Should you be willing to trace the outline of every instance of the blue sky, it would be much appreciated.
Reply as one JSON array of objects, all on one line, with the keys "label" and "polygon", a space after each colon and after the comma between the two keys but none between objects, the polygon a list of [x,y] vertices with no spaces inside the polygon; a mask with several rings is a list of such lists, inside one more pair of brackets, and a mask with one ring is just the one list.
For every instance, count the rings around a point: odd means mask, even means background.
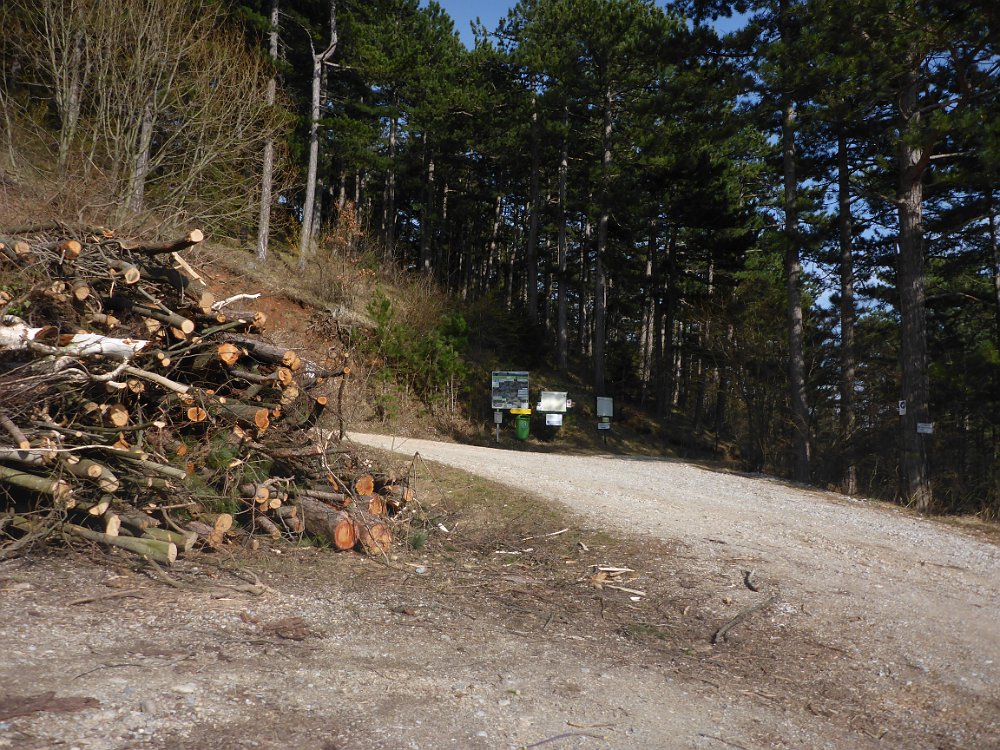
[{"label": "blue sky", "polygon": [[473,44],[473,36],[470,29],[470,24],[478,15],[489,30],[495,29],[499,21],[516,2],[509,2],[505,0],[438,0],[439,4],[445,9],[455,22],[455,26],[466,46],[471,48]]},{"label": "blue sky", "polygon": [[[506,16],[508,10],[516,4],[517,0],[438,0],[439,4],[443,7],[455,22],[455,27],[465,45],[471,49],[474,41],[469,23],[479,17],[485,25],[488,30],[494,30],[500,19]],[[720,31],[728,31],[739,22],[723,20],[719,25]]]}]

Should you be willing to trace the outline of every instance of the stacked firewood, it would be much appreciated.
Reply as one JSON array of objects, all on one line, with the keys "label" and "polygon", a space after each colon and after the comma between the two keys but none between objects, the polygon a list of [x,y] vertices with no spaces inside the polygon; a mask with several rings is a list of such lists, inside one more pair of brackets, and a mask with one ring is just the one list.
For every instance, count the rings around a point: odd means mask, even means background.
[{"label": "stacked firewood", "polygon": [[[192,547],[218,548],[236,543],[256,545],[260,536],[275,539],[313,535],[335,547],[383,554],[392,544],[387,520],[412,500],[412,489],[390,476],[374,472],[342,444],[341,398],[349,368],[324,366],[265,338],[266,315],[247,307],[257,295],[241,293],[219,301],[181,252],[203,241],[198,229],[171,243],[126,242],[105,229],[57,225],[0,232],[0,547],[58,531],[123,548],[167,564]],[[320,430],[318,421],[333,399],[334,431]]]}]

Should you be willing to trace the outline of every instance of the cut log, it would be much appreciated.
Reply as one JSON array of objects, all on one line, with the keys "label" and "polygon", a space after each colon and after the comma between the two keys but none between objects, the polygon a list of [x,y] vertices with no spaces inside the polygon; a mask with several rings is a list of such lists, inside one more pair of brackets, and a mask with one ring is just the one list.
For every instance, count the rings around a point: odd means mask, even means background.
[{"label": "cut log", "polygon": [[121,325],[121,321],[113,315],[102,313],[95,313],[90,316],[89,320],[92,324],[102,326],[106,328],[114,328]]},{"label": "cut log", "polygon": [[277,525],[263,513],[256,513],[253,518],[253,523],[256,530],[269,537],[277,541],[281,536],[281,531]]},{"label": "cut log", "polygon": [[71,261],[79,258],[83,250],[83,246],[78,240],[68,239],[59,243],[58,249],[64,258]]},{"label": "cut log", "polygon": [[271,493],[270,489],[267,484],[263,483],[256,484],[252,483],[245,483],[240,485],[239,489],[242,496],[251,500],[255,503],[259,505],[267,503],[270,497]]},{"label": "cut log", "polygon": [[159,527],[161,524],[160,520],[144,512],[128,506],[115,506],[114,511],[118,516],[123,524],[131,529],[137,531],[140,535],[149,529]]},{"label": "cut log", "polygon": [[132,303],[131,310],[136,314],[159,321],[179,330],[182,334],[181,338],[188,336],[194,332],[195,328],[195,324],[192,320],[167,309],[159,309],[144,305]]},{"label": "cut log", "polygon": [[227,513],[211,514],[206,513],[199,516],[200,520],[188,522],[188,528],[204,540],[207,545],[219,549],[224,543],[225,534],[233,528],[233,516]]},{"label": "cut log", "polygon": [[23,350],[30,348],[29,342],[36,341],[60,346],[65,354],[82,356],[101,355],[119,359],[129,359],[146,347],[149,341],[116,338],[90,333],[83,333],[59,335],[58,330],[51,326],[36,328],[28,327],[21,319],[11,316],[4,316],[0,323],[0,349]]},{"label": "cut log", "polygon": [[76,503],[73,491],[70,485],[66,481],[33,474],[14,468],[0,465],[0,482],[26,489],[36,493],[52,496],[55,507],[62,509],[73,508]]},{"label": "cut log", "polygon": [[121,428],[127,426],[130,420],[128,410],[120,403],[112,403],[107,405],[104,411],[104,416],[114,427]]},{"label": "cut log", "polygon": [[385,499],[379,495],[371,495],[369,496],[363,496],[359,498],[359,503],[366,508],[369,513],[376,516],[381,516],[385,515],[387,511],[387,507]]},{"label": "cut log", "polygon": [[302,534],[305,530],[304,521],[300,515],[298,507],[294,505],[283,505],[274,511],[274,513],[291,533],[296,534]]},{"label": "cut log", "polygon": [[354,520],[357,530],[358,543],[367,554],[372,555],[387,554],[391,549],[392,537],[388,526],[383,522],[367,517],[356,515]]},{"label": "cut log", "polygon": [[203,241],[204,235],[200,228],[189,231],[182,239],[158,243],[147,243],[125,242],[119,243],[123,249],[136,253],[148,255],[152,255],[179,252],[195,245]]},{"label": "cut log", "polygon": [[156,528],[148,528],[143,531],[143,537],[168,542],[172,542],[177,548],[179,552],[188,552],[192,549],[198,538],[198,534],[193,531],[176,532],[172,530]]},{"label": "cut log", "polygon": [[227,341],[245,349],[255,358],[261,361],[285,366],[294,371],[302,367],[302,361],[295,352],[286,348],[270,344],[247,336],[232,335],[227,337]]},{"label": "cut log", "polygon": [[300,496],[298,502],[307,533],[328,541],[338,550],[345,550],[353,548],[357,542],[357,531],[354,522],[346,512],[337,510],[319,501],[308,497]]},{"label": "cut log", "polygon": [[240,357],[241,353],[240,349],[232,343],[226,342],[218,345],[217,350],[218,357],[226,366],[231,367],[237,362]]},{"label": "cut log", "polygon": [[23,449],[27,449],[31,447],[30,443],[23,432],[6,414],[0,413],[0,426],[12,437],[19,448]]},{"label": "cut log", "polygon": [[122,524],[120,518],[117,514],[109,513],[104,515],[105,523],[105,533],[109,536],[119,536],[120,528]]},{"label": "cut log", "polygon": [[92,292],[91,288],[87,282],[81,279],[76,279],[71,285],[71,292],[74,299],[79,302],[83,302],[91,296]]},{"label": "cut log", "polygon": [[138,267],[134,264],[120,258],[112,258],[107,261],[108,266],[122,274],[122,278],[127,285],[133,285],[139,282],[141,278],[141,273]]},{"label": "cut log", "polygon": [[147,557],[163,564],[170,565],[177,559],[177,547],[172,543],[158,540],[123,536],[113,536],[81,527],[73,524],[63,524],[62,530],[80,537],[112,546],[119,547]]},{"label": "cut log", "polygon": [[198,423],[206,421],[208,417],[208,412],[199,406],[193,406],[186,409],[187,420],[193,423]]},{"label": "cut log", "polygon": [[121,484],[118,478],[107,466],[87,458],[66,457],[62,462],[64,469],[69,473],[78,478],[86,478],[95,482],[104,493],[116,493],[120,488]]},{"label": "cut log", "polygon": [[220,398],[214,401],[206,402],[205,406],[213,416],[238,420],[242,423],[256,427],[259,433],[265,432],[270,424],[270,409],[249,404],[244,404]]},{"label": "cut log", "polygon": [[218,323],[234,322],[238,322],[249,328],[254,328],[258,330],[263,330],[266,326],[267,317],[265,313],[258,311],[236,310],[216,311],[217,316],[221,317]]},{"label": "cut log", "polygon": [[342,505],[347,504],[350,499],[347,494],[316,489],[309,488],[307,489],[297,489],[295,492],[296,497],[307,497],[327,503]]},{"label": "cut log", "polygon": [[370,474],[366,474],[359,477],[355,480],[354,487],[356,494],[364,496],[368,496],[374,494],[374,490],[375,486],[374,481],[374,477]]},{"label": "cut log", "polygon": [[107,512],[111,503],[114,498],[110,495],[104,495],[99,501],[95,503],[88,501],[78,501],[76,507],[82,510],[86,510],[89,515],[96,518]]},{"label": "cut log", "polygon": [[404,507],[414,500],[414,491],[408,487],[397,485],[386,485],[379,490],[380,494],[384,496],[389,504],[398,510]]}]

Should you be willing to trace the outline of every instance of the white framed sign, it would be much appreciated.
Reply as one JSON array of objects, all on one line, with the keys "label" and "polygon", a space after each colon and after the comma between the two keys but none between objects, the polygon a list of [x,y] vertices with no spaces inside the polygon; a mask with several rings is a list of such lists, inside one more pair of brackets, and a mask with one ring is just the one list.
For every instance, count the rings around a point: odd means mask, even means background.
[{"label": "white framed sign", "polygon": [[538,411],[549,412],[566,413],[568,405],[567,392],[541,391],[538,407]]},{"label": "white framed sign", "polygon": [[596,417],[613,417],[614,415],[613,398],[598,396],[596,399]]}]

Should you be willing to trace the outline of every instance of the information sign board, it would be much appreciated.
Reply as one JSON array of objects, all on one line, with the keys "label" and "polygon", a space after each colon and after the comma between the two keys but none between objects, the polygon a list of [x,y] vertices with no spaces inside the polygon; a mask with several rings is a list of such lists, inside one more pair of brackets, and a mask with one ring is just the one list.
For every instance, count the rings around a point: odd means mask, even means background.
[{"label": "information sign board", "polygon": [[538,411],[545,412],[549,412],[566,413],[568,404],[567,401],[568,392],[541,391]]},{"label": "information sign board", "polygon": [[562,426],[563,422],[563,414],[559,413],[546,413],[545,417],[547,426]]},{"label": "information sign board", "polygon": [[491,381],[491,397],[493,409],[529,409],[529,373],[525,371],[493,371]]},{"label": "information sign board", "polygon": [[613,417],[613,397],[604,397],[598,396],[596,399],[596,416],[601,417]]}]

